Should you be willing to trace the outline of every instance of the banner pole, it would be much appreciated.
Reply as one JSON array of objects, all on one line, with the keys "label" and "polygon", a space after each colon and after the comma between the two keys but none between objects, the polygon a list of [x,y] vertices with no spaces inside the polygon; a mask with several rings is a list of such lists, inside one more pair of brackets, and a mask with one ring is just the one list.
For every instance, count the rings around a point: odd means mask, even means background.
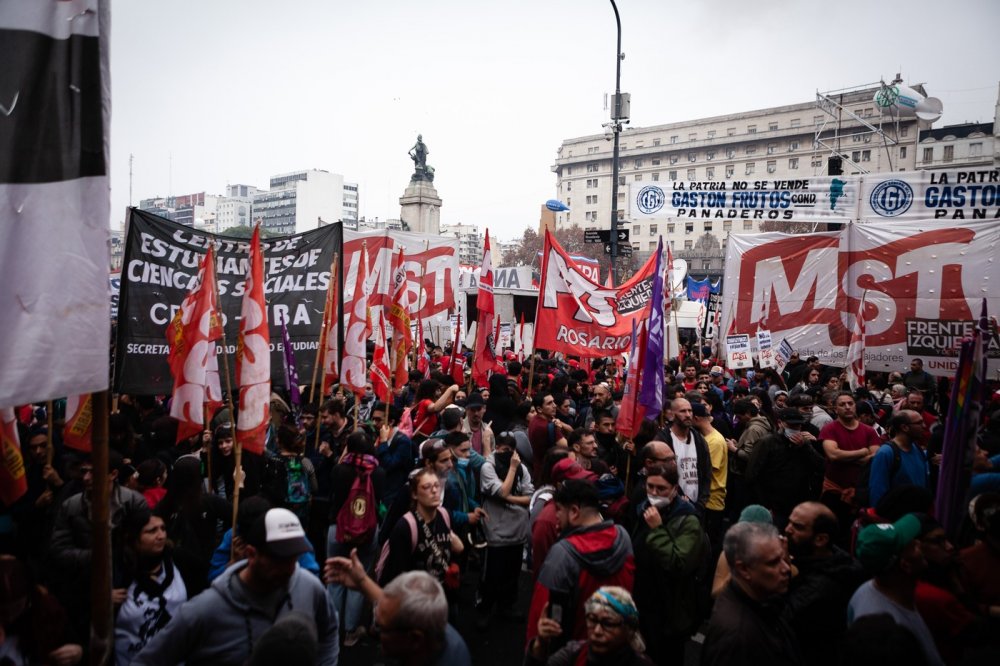
[{"label": "banner pole", "polygon": [[54,453],[54,445],[53,424],[54,420],[53,415],[53,400],[48,400],[46,404],[47,445],[46,460],[46,465],[51,466],[52,464]]},{"label": "banner pole", "polygon": [[[312,378],[310,385],[310,402],[315,402],[318,408],[321,404],[324,391],[326,356],[326,349],[329,332],[327,327],[328,315],[330,307],[332,285],[338,270],[338,253],[335,251],[331,266],[327,294],[325,299],[320,337],[315,360]],[[324,365],[324,374],[320,384],[321,391],[318,397],[315,392],[318,368]]]},{"label": "banner pole", "polygon": [[534,398],[534,393],[533,380],[535,371],[536,351],[533,345],[531,362],[530,366],[528,382],[527,391],[528,396]]},{"label": "banner pole", "polygon": [[[213,495],[215,491],[212,470],[212,441],[214,438],[214,433],[211,433],[208,449],[206,456],[206,471],[208,482],[208,492]],[[205,400],[203,403],[203,424],[204,430],[210,430],[210,419],[208,413],[208,404]]]},{"label": "banner pole", "polygon": [[113,647],[112,636],[112,620],[111,577],[112,563],[110,517],[109,450],[108,432],[109,424],[109,390],[92,393],[93,426],[92,433],[92,449],[93,483],[91,493],[91,587],[91,621],[90,630],[91,664],[103,664]]}]

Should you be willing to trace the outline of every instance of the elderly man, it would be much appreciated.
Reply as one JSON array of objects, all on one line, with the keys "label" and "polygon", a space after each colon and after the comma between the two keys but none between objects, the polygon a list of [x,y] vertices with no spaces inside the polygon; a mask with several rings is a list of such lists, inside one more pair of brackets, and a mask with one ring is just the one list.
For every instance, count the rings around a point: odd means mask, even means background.
[{"label": "elderly man", "polygon": [[724,553],[732,574],[731,581],[716,600],[705,638],[701,664],[706,666],[759,665],[778,666],[802,663],[796,638],[787,623],[782,619],[777,599],[788,591],[791,571],[779,533],[773,525],[750,522],[734,524],[724,536]]},{"label": "elderly man", "polygon": [[593,398],[591,401],[591,408],[584,426],[587,428],[595,428],[594,421],[595,415],[601,412],[609,412],[614,419],[617,419],[619,408],[614,402],[610,386],[605,382],[597,383],[593,388]]},{"label": "elderly man", "polygon": [[374,622],[380,629],[379,634],[384,655],[405,666],[471,666],[471,658],[467,647],[461,636],[448,622],[448,603],[443,588],[433,576],[423,571],[405,572],[396,577],[383,589],[368,576],[356,553],[352,552],[350,559],[341,557],[328,558],[324,568],[324,577],[329,584],[339,584],[362,592],[374,607]]}]

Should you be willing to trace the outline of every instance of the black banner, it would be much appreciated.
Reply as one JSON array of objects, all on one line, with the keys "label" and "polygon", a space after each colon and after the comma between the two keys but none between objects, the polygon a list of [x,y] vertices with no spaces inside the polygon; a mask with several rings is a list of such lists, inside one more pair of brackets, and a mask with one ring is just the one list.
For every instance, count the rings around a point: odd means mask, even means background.
[{"label": "black banner", "polygon": [[[217,254],[216,273],[227,348],[218,350],[229,354],[231,373],[235,371],[235,354],[244,286],[249,260],[249,240],[205,233],[143,211],[131,209],[121,279],[116,351],[115,391],[130,394],[170,394],[172,387],[165,330],[197,277],[198,266],[210,242],[215,244]],[[342,256],[342,225],[334,224],[300,234],[262,239],[268,319],[270,328],[272,383],[284,386],[281,317],[285,315],[300,382],[311,380],[320,333],[331,264],[336,251]],[[225,369],[220,358],[220,373]]]}]

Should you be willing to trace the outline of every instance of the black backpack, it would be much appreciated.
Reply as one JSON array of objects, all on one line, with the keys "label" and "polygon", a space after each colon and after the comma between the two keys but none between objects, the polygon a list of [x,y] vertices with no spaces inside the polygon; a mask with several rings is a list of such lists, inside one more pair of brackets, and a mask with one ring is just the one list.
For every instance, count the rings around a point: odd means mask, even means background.
[{"label": "black backpack", "polygon": [[[866,508],[870,506],[870,479],[873,457],[863,465],[855,490],[854,499],[858,506]],[[890,467],[889,477],[891,481],[900,468],[902,463],[900,450],[896,444],[890,439],[881,446],[891,446],[893,453],[893,460]]]}]

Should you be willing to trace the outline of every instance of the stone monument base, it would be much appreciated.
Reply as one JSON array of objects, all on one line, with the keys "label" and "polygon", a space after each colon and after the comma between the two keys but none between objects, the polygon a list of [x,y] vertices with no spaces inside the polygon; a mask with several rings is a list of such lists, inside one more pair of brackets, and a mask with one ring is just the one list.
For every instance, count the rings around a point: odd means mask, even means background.
[{"label": "stone monument base", "polygon": [[427,181],[411,181],[399,200],[401,207],[400,218],[411,231],[417,233],[440,235],[440,210],[442,201],[432,183]]}]

